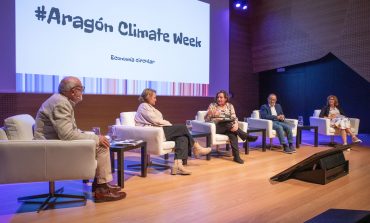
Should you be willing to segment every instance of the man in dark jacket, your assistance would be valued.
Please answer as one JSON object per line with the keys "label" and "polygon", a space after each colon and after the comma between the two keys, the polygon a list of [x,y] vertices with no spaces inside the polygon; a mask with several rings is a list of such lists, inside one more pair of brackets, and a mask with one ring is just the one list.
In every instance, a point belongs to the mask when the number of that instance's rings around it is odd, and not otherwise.
{"label": "man in dark jacket", "polygon": [[[268,104],[265,104],[261,106],[260,111],[260,115],[262,119],[265,119],[272,120],[273,124],[273,129],[275,130],[278,137],[281,145],[283,145],[284,151],[285,153],[289,153],[290,154],[296,152],[296,151],[293,144],[293,136],[292,132],[291,125],[286,122],[285,119],[281,105],[276,103],[278,97],[274,94],[270,94],[267,99],[268,99]],[[284,136],[286,134],[288,141],[289,145],[288,145]]]}

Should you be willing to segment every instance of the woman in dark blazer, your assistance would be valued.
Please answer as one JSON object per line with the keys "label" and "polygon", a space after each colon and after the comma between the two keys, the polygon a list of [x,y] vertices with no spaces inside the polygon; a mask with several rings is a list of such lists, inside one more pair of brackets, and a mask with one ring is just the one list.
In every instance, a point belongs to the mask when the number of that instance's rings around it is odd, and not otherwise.
{"label": "woman in dark blazer", "polygon": [[330,119],[330,124],[335,130],[340,132],[343,141],[343,145],[347,145],[347,134],[351,135],[353,144],[354,143],[361,143],[362,141],[352,133],[350,124],[350,120],[346,117],[343,111],[339,105],[338,99],[337,97],[333,95],[329,95],[327,98],[327,105],[322,108],[319,116],[322,118],[326,118]]}

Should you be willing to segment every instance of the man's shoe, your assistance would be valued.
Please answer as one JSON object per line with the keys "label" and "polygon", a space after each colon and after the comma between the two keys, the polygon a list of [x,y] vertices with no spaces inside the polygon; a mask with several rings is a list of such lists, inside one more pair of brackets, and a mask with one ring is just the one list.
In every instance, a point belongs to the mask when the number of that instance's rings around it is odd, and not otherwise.
{"label": "man's shoe", "polygon": [[292,154],[293,153],[289,148],[287,144],[283,144],[283,152],[288,154]]}
{"label": "man's shoe", "polygon": [[296,153],[296,150],[293,144],[294,143],[289,143],[289,149],[292,153]]}
{"label": "man's shoe", "polygon": [[234,161],[240,164],[244,164],[244,160],[243,160],[238,156],[237,156],[233,158],[233,162]]}
{"label": "man's shoe", "polygon": [[108,183],[102,184],[98,184],[94,181],[92,185],[92,192],[95,192],[98,187],[103,187],[108,189],[112,191],[113,192],[117,192],[121,191],[121,187],[120,186]]}
{"label": "man's shoe", "polygon": [[120,200],[125,198],[126,197],[126,193],[124,192],[113,192],[110,190],[106,188],[101,187],[97,187],[94,196],[94,201],[97,203],[115,201]]}

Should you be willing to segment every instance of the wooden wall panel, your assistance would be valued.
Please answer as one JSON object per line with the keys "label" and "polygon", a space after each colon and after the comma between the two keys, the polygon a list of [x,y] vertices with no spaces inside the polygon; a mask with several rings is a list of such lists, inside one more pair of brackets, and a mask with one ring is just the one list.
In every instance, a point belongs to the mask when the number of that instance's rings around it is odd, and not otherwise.
{"label": "wooden wall panel", "polygon": [[233,1],[230,1],[230,55],[229,72],[230,76],[229,78],[230,84],[229,88],[232,95],[231,101],[236,109],[237,115],[241,121],[245,117],[249,117],[251,113],[254,109],[258,109],[259,105],[258,103],[259,95],[258,75],[253,73],[251,53],[251,39],[252,35],[250,29],[250,21],[248,11],[243,11],[235,10],[232,5]]}
{"label": "wooden wall panel", "polygon": [[[107,126],[115,123],[114,122],[115,118],[119,117],[119,113],[125,111],[136,111],[139,104],[138,100],[138,96],[97,95],[84,95],[82,102],[76,106],[75,113],[77,124],[80,129],[88,130],[96,126],[101,127],[103,133],[107,130]],[[198,110],[205,110],[213,99],[208,97],[185,97],[157,96],[157,107],[163,114],[165,118],[173,123],[185,123],[185,120],[194,118]],[[10,93],[0,93],[0,125],[3,126],[3,120],[8,117],[13,115],[25,113],[35,117],[40,106],[51,94],[32,94]]]}
{"label": "wooden wall panel", "polygon": [[326,55],[331,52],[358,73],[370,83],[370,1],[366,0],[330,0],[320,1],[302,0],[298,1],[294,0],[251,0],[250,12],[252,40],[252,51],[253,71],[258,72],[316,60]]}

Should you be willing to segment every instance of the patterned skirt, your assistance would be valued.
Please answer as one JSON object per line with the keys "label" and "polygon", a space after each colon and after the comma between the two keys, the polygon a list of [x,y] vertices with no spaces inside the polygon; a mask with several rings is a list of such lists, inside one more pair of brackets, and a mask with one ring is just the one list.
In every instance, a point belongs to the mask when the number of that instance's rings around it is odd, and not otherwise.
{"label": "patterned skirt", "polygon": [[331,126],[339,129],[346,129],[350,128],[350,120],[346,117],[338,117],[331,119]]}

